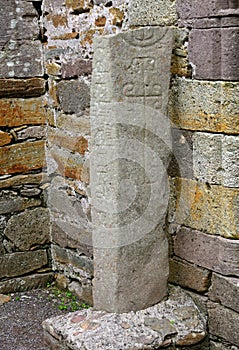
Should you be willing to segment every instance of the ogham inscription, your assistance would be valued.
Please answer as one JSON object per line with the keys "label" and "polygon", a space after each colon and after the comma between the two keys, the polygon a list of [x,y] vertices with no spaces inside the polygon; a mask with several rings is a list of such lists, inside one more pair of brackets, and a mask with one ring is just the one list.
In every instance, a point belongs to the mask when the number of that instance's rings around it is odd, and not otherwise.
{"label": "ogham inscription", "polygon": [[95,40],[91,98],[91,126],[92,138],[90,163],[91,173],[91,180],[94,262],[94,278],[93,295],[95,308],[113,312],[125,312],[142,309],[161,301],[167,293],[168,263],[168,248],[166,236],[163,229],[168,200],[167,167],[171,150],[170,124],[167,118],[167,107],[173,32],[171,28],[148,27],[111,36],[100,37]]}

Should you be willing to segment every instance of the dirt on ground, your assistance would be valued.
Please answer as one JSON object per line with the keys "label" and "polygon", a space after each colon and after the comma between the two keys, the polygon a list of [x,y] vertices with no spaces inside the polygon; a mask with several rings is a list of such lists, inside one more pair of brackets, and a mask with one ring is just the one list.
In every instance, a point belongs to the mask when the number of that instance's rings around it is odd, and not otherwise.
{"label": "dirt on ground", "polygon": [[43,335],[43,330],[41,324],[47,318],[79,309],[86,305],[80,303],[70,292],[62,292],[53,288],[47,288],[49,289],[36,290],[20,293],[15,293],[10,295],[11,301],[7,302],[0,306],[0,350],[47,350],[48,348],[44,346]]}

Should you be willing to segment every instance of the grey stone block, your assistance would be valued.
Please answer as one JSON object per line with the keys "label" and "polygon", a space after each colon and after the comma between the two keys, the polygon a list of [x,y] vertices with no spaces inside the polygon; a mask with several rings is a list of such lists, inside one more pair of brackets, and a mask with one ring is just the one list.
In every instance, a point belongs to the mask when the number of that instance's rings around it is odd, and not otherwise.
{"label": "grey stone block", "polygon": [[46,250],[35,250],[37,251],[21,252],[17,252],[10,254],[5,255],[0,257],[0,274],[1,278],[8,277],[18,277],[22,275],[25,275],[36,270],[40,269],[48,264],[48,259],[47,255]]}
{"label": "grey stone block", "polygon": [[174,250],[176,255],[181,258],[193,263],[224,275],[235,276],[239,276],[239,267],[237,263],[239,260],[239,240],[227,239],[218,236],[214,236],[197,231],[183,228],[177,233],[174,243]]}
{"label": "grey stone block", "polygon": [[123,34],[99,38],[95,42],[95,52],[93,64],[91,117],[92,135],[91,179],[93,234],[95,274],[93,289],[94,304],[97,309],[118,312],[142,309],[159,301],[166,295],[168,268],[168,247],[163,228],[168,200],[166,175],[171,149],[170,125],[166,116],[170,70],[170,60],[172,49],[172,29],[153,27],[131,31]]}
{"label": "grey stone block", "polygon": [[90,91],[89,87],[85,82],[81,81],[76,81],[72,80],[74,81],[62,81],[58,84],[57,88],[57,92],[61,107],[65,113],[79,113],[89,107],[90,103]]}
{"label": "grey stone block", "polygon": [[212,301],[216,302],[220,302],[223,305],[230,308],[235,311],[239,312],[239,301],[238,297],[239,293],[239,279],[237,278],[226,277],[221,275],[215,274],[213,274],[211,287],[209,291],[209,297]]}
{"label": "grey stone block", "polygon": [[10,39],[6,44],[4,49],[0,53],[0,62],[1,66],[0,73],[0,78],[11,78],[15,77],[20,78],[27,77],[40,76],[44,76],[43,59],[43,54],[42,45],[40,41],[17,41]]}
{"label": "grey stone block", "polygon": [[37,274],[31,274],[30,276],[26,276],[14,278],[11,279],[6,281],[0,282],[0,293],[6,294],[10,293],[21,292],[25,292],[29,290],[35,289],[42,288],[46,287],[48,282],[52,282],[54,278],[54,274],[51,272],[47,273]]}
{"label": "grey stone block", "polygon": [[148,0],[131,0],[129,3],[128,13],[129,19],[129,24],[133,26],[138,26],[161,25],[171,25],[175,24],[177,19],[176,10],[176,1],[172,0],[163,0],[159,1],[155,0],[152,1]]}
{"label": "grey stone block", "polygon": [[30,207],[35,207],[41,205],[41,201],[42,200],[33,198],[31,199],[17,197],[19,198],[9,196],[5,198],[0,198],[0,214],[6,214],[14,212],[21,211]]}
{"label": "grey stone block", "polygon": [[20,251],[29,250],[35,246],[42,245],[49,242],[49,237],[50,229],[49,227],[50,223],[49,210],[42,208],[38,208],[31,210],[27,210],[20,214],[11,216],[4,231],[4,233],[14,244]]}
{"label": "grey stone block", "polygon": [[224,307],[217,303],[208,302],[209,324],[209,332],[214,335],[224,339],[230,343],[239,346],[238,327],[239,318],[239,314],[232,310]]}

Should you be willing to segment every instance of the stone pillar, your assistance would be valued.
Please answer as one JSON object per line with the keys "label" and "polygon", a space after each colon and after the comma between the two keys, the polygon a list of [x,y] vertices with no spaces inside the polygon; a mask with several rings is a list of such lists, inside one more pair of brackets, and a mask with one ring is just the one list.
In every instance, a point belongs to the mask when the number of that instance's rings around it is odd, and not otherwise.
{"label": "stone pillar", "polygon": [[173,33],[171,28],[147,27],[123,33],[95,39],[91,98],[91,125],[92,129],[91,172],[92,218],[94,227],[93,234],[94,258],[94,277],[93,296],[95,308],[118,313],[142,309],[161,301],[167,294],[168,262],[168,248],[167,239],[163,229],[168,202],[167,168],[171,149],[170,127],[167,117],[168,94]]}

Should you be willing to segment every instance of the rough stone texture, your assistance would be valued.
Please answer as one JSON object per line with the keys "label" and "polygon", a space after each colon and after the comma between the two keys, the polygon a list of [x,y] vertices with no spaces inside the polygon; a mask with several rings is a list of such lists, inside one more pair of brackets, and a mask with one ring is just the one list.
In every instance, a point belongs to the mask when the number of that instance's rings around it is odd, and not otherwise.
{"label": "rough stone texture", "polygon": [[219,184],[230,187],[239,187],[239,136],[227,136],[219,134],[199,133],[195,133],[193,137],[193,145],[194,175],[198,180],[210,183]]}
{"label": "rough stone texture", "polygon": [[192,74],[192,69],[189,63],[188,56],[188,40],[189,30],[186,28],[181,28],[175,27],[174,32],[174,40],[173,51],[171,67],[171,74],[190,78]]}
{"label": "rough stone texture", "polygon": [[226,239],[218,236],[213,236],[186,228],[182,228],[177,234],[174,241],[174,249],[176,256],[177,256],[190,262],[206,268],[224,275],[233,276],[239,276],[239,269],[238,265],[239,255],[239,240]]}
{"label": "rough stone texture", "polygon": [[143,0],[131,0],[129,3],[128,13],[130,25],[134,26],[167,25],[167,26],[175,24],[177,19],[176,10],[176,1],[164,0],[160,1],[154,0],[155,1]]}
{"label": "rough stone texture", "polygon": [[87,257],[66,249],[53,245],[52,248],[52,253],[54,257],[54,261],[64,265],[70,265],[76,268],[77,269],[82,270],[89,274],[93,276],[93,263],[91,259],[87,258]]}
{"label": "rough stone texture", "polygon": [[210,17],[215,16],[221,9],[225,9],[229,7],[226,1],[222,0],[202,0],[199,2],[196,0],[178,0],[177,3],[177,10],[180,18],[182,19],[197,18],[206,17]]}
{"label": "rough stone texture", "polygon": [[70,61],[66,63],[63,63],[62,66],[62,78],[71,78],[78,77],[83,75],[87,75],[91,74],[92,70],[92,62],[79,59],[77,60]]}
{"label": "rough stone texture", "polygon": [[48,142],[55,145],[65,148],[74,152],[76,152],[82,155],[84,155],[88,148],[88,142],[83,136],[79,136],[78,131],[77,133],[71,132],[72,133],[62,131],[58,129],[48,128]]}
{"label": "rough stone texture", "polygon": [[19,292],[26,291],[39,288],[43,288],[46,287],[47,283],[53,281],[53,276],[54,276],[52,272],[48,272],[50,273],[35,274],[29,275],[31,276],[26,276],[10,279],[6,281],[0,282],[0,293],[8,294],[9,293]]}
{"label": "rough stone texture", "polygon": [[6,132],[0,131],[0,146],[3,146],[8,144],[11,143],[12,139],[12,135]]}
{"label": "rough stone texture", "polygon": [[0,37],[0,47],[1,51],[0,56],[0,62],[1,66],[0,73],[1,78],[10,77],[24,77],[43,76],[42,46],[41,43],[38,39],[40,31],[38,20],[38,13],[32,3],[24,1],[19,2],[15,1],[6,1],[2,0],[0,3],[0,20],[1,24]]}
{"label": "rough stone texture", "polygon": [[14,215],[10,218],[4,231],[4,233],[14,244],[20,251],[30,250],[37,246],[46,244],[49,240],[49,210],[42,208],[37,208],[32,210],[27,210],[17,215]]}
{"label": "rough stone texture", "polygon": [[239,55],[236,49],[238,42],[239,28],[237,27],[231,28],[196,29],[193,29],[190,35],[189,42],[189,60],[193,67],[193,76],[197,79],[230,80],[237,81],[239,78]]}
{"label": "rough stone texture", "polygon": [[[228,188],[217,185],[209,185],[205,183],[193,181],[188,179],[179,179],[175,178],[173,182],[171,193],[170,215],[169,220],[174,221],[179,224],[212,234],[219,235],[228,238],[239,238],[238,204],[239,196],[239,192],[238,188]],[[176,199],[174,203],[172,198],[174,195]]]}
{"label": "rough stone texture", "polygon": [[17,173],[26,172],[30,170],[40,169],[45,166],[45,149],[44,151],[45,141],[37,141],[35,142],[26,142],[18,144],[7,146],[0,148],[0,174],[13,174]]}
{"label": "rough stone texture", "polygon": [[210,282],[210,272],[195,265],[189,264],[188,262],[176,259],[170,259],[170,267],[169,282],[174,283],[183,287],[189,288],[197,291],[201,293],[206,292],[209,286]]}
{"label": "rough stone texture", "polygon": [[5,46],[5,50],[1,51],[0,58],[1,69],[0,70],[0,78],[14,78],[12,77],[25,78],[37,76],[41,77],[44,75],[43,64],[43,58],[42,45],[40,41],[28,42],[20,42],[13,40],[9,40]]}
{"label": "rough stone texture", "polygon": [[55,126],[59,129],[60,129],[71,132],[76,130],[79,132],[76,134],[89,135],[90,133],[90,121],[89,117],[85,116],[79,116],[62,114],[60,115],[59,115],[56,121],[56,125]]}
{"label": "rough stone texture", "polygon": [[47,182],[48,179],[46,174],[44,173],[38,173],[38,174],[18,175],[4,179],[1,179],[0,184],[0,189],[5,188],[27,184],[34,184],[39,185],[44,183]]}
{"label": "rough stone texture", "polygon": [[239,133],[238,101],[239,97],[239,87],[237,83],[229,82],[215,82],[192,80],[180,78],[173,79],[169,101],[169,116],[174,124],[184,129],[203,131],[220,132],[235,134]]}
{"label": "rough stone texture", "polygon": [[41,206],[41,201],[40,199],[30,198],[32,199],[27,198],[15,197],[11,198],[11,196],[6,196],[8,197],[1,197],[0,200],[0,214],[6,214],[21,211],[31,207]]}
{"label": "rough stone texture", "polygon": [[47,157],[48,171],[49,175],[55,171],[59,174],[63,175],[63,176],[71,178],[82,181],[89,184],[89,169],[87,164],[84,158],[78,153],[74,154],[68,150],[60,148],[56,146],[52,146],[48,151]]}
{"label": "rough stone texture", "polygon": [[180,346],[186,349],[199,343],[205,338],[205,320],[200,313],[190,297],[188,297],[179,287],[170,289],[170,296],[168,300],[147,309],[135,312],[126,313],[119,315],[102,311],[94,311],[91,309],[60,316],[46,320],[43,324],[46,334],[50,334],[50,345],[54,344],[56,350],[58,344],[63,349],[69,349],[73,347],[80,350],[83,346],[86,350],[92,350],[98,348],[103,350],[112,349],[136,350],[139,349],[157,349],[172,345],[169,349],[175,348],[175,345]]}
{"label": "rough stone texture", "polygon": [[239,346],[238,330],[239,314],[235,312],[216,303],[208,302],[209,324],[209,329],[210,333],[224,339],[229,342],[238,346]]}
{"label": "rough stone texture", "polygon": [[219,338],[221,339],[216,339],[216,341],[210,341],[210,350],[238,350],[239,348],[239,347],[236,347],[236,346],[229,343],[224,340],[225,339]]}
{"label": "rough stone texture", "polygon": [[90,106],[90,90],[89,88],[84,81],[61,81],[58,85],[57,90],[58,96],[62,110],[66,113],[78,113]]}
{"label": "rough stone texture", "polygon": [[27,97],[37,97],[43,95],[45,92],[45,80],[41,78],[30,78],[28,79],[0,79],[0,97],[9,97],[13,98],[18,97],[16,98],[22,97],[26,98]]}
{"label": "rough stone texture", "polygon": [[40,139],[45,138],[46,134],[46,127],[42,126],[32,126],[20,130],[15,132],[18,140],[35,139]]}
{"label": "rough stone texture", "polygon": [[[136,30],[128,33],[99,38],[95,42],[95,54],[93,64],[91,117],[93,146],[91,161],[91,183],[94,259],[95,272],[93,289],[94,305],[97,309],[102,309],[113,312],[124,312],[145,308],[161,300],[166,295],[168,268],[168,257],[167,242],[163,229],[167,205],[167,185],[165,179],[170,149],[170,128],[165,113],[166,113],[170,71],[170,59],[172,47],[172,30],[156,27]],[[133,185],[135,189],[133,197],[130,193]],[[115,47],[120,47],[118,54]],[[160,146],[163,151],[158,153]]]}
{"label": "rough stone texture", "polygon": [[38,98],[20,99],[0,99],[0,126],[7,126],[11,127],[30,124],[45,124],[47,117],[50,117],[51,114],[49,110],[46,110],[47,101],[43,96]]}
{"label": "rough stone texture", "polygon": [[38,251],[21,252],[17,252],[10,254],[5,255],[0,257],[0,274],[1,278],[8,277],[17,277],[32,272],[45,266],[48,264],[47,254],[45,250],[36,250]]}
{"label": "rough stone texture", "polygon": [[235,311],[239,312],[239,301],[238,297],[239,293],[239,279],[222,276],[217,274],[213,274],[211,287],[209,291],[209,297],[212,301],[216,302],[220,302],[223,305],[230,308]]}
{"label": "rough stone texture", "polygon": [[0,306],[1,306],[6,303],[11,301],[11,297],[7,295],[0,294]]}

